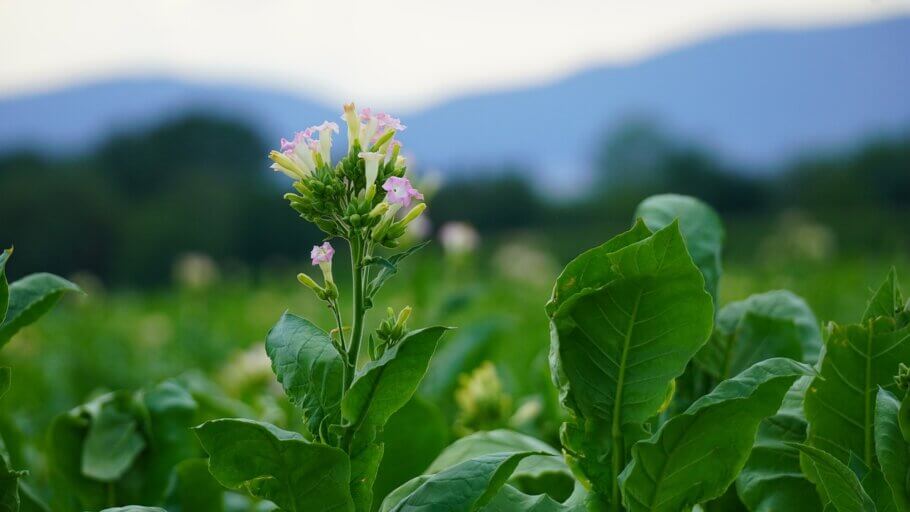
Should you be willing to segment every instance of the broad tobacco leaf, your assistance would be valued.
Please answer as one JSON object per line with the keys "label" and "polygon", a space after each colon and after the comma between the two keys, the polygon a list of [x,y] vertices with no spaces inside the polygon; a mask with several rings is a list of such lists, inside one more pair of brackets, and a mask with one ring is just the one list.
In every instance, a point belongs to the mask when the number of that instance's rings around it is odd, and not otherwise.
{"label": "broad tobacco leaf", "polygon": [[433,354],[440,339],[448,328],[442,327],[431,327],[410,332],[377,360],[369,362],[360,370],[343,400],[341,407],[346,431],[343,442],[351,458],[351,491],[360,508],[367,507],[372,500],[372,487],[382,455],[382,445],[376,443],[379,433],[391,416],[408,402],[414,394],[426,372]]}
{"label": "broad tobacco leaf", "polygon": [[[572,269],[572,274],[601,276],[602,282],[586,280],[584,288],[567,297],[560,294],[560,281],[551,304],[560,304],[551,317],[551,368],[554,381],[559,389],[561,402],[573,412],[574,419],[563,428],[563,443],[569,457],[570,466],[595,488],[597,494],[618,501],[619,491],[615,480],[625,463],[626,455],[633,442],[646,436],[642,424],[657,413],[666,400],[672,381],[681,374],[689,361],[711,334],[714,313],[710,295],[706,292],[702,275],[690,257],[676,222],[650,236],[620,248],[615,240],[630,241],[644,233],[637,227],[605,244],[615,251],[593,258],[594,253],[586,253],[587,268],[571,263],[561,278]],[[576,289],[563,284],[562,289],[569,293]]]}
{"label": "broad tobacco leaf", "polygon": [[[66,292],[81,292],[80,288],[74,284],[60,277],[45,273],[40,273],[27,276],[11,284],[8,288],[9,296],[5,319],[0,324],[0,348],[4,345],[22,328],[34,322],[50,310]],[[6,280],[5,276],[1,280],[5,285]]]}
{"label": "broad tobacco leaf", "polygon": [[718,314],[714,333],[711,339],[695,357],[700,367],[716,378],[722,380],[739,373],[756,362],[773,357],[785,357],[813,364],[817,361],[822,342],[818,321],[804,300],[788,291],[780,290],[753,295],[742,301],[733,302],[723,307]]}
{"label": "broad tobacco leaf", "polygon": [[207,422],[194,429],[209,457],[209,468],[213,476],[224,486],[233,489],[245,489],[255,497],[272,501],[285,512],[330,511],[354,511],[354,505],[349,491],[350,463],[347,455],[340,449],[322,444],[311,443],[298,433],[283,430],[269,424],[243,419],[221,419]]}
{"label": "broad tobacco leaf", "polygon": [[344,364],[329,335],[310,322],[296,315],[285,313],[268,334],[266,341],[266,351],[272,361],[272,368],[292,403],[301,408],[309,431],[313,436],[329,442],[329,426],[340,424],[340,405],[342,396]]}
{"label": "broad tobacco leaf", "polygon": [[818,486],[819,491],[826,500],[832,502],[826,510],[833,508],[838,512],[876,512],[876,508],[872,500],[863,488],[855,473],[846,465],[832,455],[825,451],[806,444],[792,443],[793,447],[799,450],[806,465],[812,468],[813,473],[817,475],[819,481]]}
{"label": "broad tobacco leaf", "polygon": [[[809,425],[807,444],[824,450],[846,464],[851,453],[857,454],[868,467],[874,467],[874,412],[876,395],[880,387],[890,391],[896,388],[894,377],[900,362],[910,361],[910,325],[901,325],[892,317],[877,317],[862,325],[830,325],[819,376],[814,379],[805,397],[805,412]],[[810,479],[814,476],[808,472]]]}
{"label": "broad tobacco leaf", "polygon": [[176,468],[176,476],[173,487],[166,505],[169,512],[225,512],[224,488],[216,481],[209,471],[207,460],[200,458],[183,460]]}
{"label": "broad tobacco leaf", "polygon": [[719,384],[711,393],[700,398],[683,413],[667,421],[650,439],[638,442],[632,449],[632,461],[620,476],[624,502],[628,511],[673,512],[689,509],[697,504],[722,496],[748,459],[760,421],[777,411],[785,394],[797,378],[814,373],[811,367],[785,358],[775,358],[757,363],[740,374]]}
{"label": "broad tobacco leaf", "polygon": [[500,490],[488,504],[480,509],[483,512],[583,512],[584,508],[582,504],[562,503],[554,500],[546,494],[530,495],[523,493],[514,487],[507,484]]}
{"label": "broad tobacco leaf", "polygon": [[465,461],[480,456],[494,453],[528,451],[547,453],[549,456],[530,456],[522,460],[511,476],[510,482],[517,487],[529,486],[538,491],[550,491],[547,487],[555,484],[566,496],[571,492],[574,485],[572,474],[562,457],[560,452],[542,441],[514,431],[501,429],[474,433],[458,440],[442,451],[427,469],[425,473],[434,474]]}
{"label": "broad tobacco leaf", "polygon": [[772,512],[792,508],[804,512],[821,512],[822,506],[813,484],[807,480],[801,469],[799,451],[788,443],[803,443],[806,438],[807,423],[803,414],[803,399],[811,378],[807,376],[797,380],[786,394],[782,404],[776,415],[766,418],[760,423],[756,439],[748,460],[736,480],[737,494],[750,512]]}
{"label": "broad tobacco leaf", "polygon": [[484,506],[490,503],[504,485],[523,458],[536,454],[534,452],[505,452],[485,455],[467,460],[434,475],[421,477],[406,484],[388,496],[380,510],[391,512],[422,512],[430,510],[436,511],[469,512],[484,510]]}
{"label": "broad tobacco leaf", "polygon": [[899,411],[901,404],[890,392],[879,388],[876,398],[874,425],[875,449],[884,479],[887,483],[897,510],[903,512],[910,511],[910,492],[907,478],[910,473],[910,452],[901,432],[898,421]]}
{"label": "broad tobacco leaf", "polygon": [[713,209],[705,203],[693,197],[673,194],[665,194],[649,197],[636,208],[635,218],[641,218],[650,230],[656,231],[669,225],[677,219],[691,257],[704,276],[705,286],[717,305],[717,294],[721,271],[721,253],[725,234],[721,219]]}

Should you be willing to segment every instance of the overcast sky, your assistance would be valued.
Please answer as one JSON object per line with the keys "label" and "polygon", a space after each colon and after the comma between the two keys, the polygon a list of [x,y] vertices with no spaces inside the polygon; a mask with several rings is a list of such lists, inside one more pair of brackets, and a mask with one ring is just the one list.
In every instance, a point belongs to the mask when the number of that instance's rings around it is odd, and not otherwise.
{"label": "overcast sky", "polygon": [[910,12],[910,0],[632,0],[458,0],[312,1],[296,0],[0,0],[0,96],[51,89],[67,84],[124,75],[163,74],[190,79],[235,81],[287,89],[318,99],[336,102],[350,98],[388,108],[414,108],[458,94],[550,80],[588,65],[633,60],[687,42],[751,27],[797,27],[886,17]]}

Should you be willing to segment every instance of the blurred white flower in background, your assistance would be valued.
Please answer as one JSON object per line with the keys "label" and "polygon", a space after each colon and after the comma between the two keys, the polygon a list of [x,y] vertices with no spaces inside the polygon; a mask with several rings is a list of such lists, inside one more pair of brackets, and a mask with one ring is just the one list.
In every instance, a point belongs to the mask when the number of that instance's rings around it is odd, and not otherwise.
{"label": "blurred white flower in background", "polygon": [[493,255],[493,264],[498,273],[510,279],[536,285],[547,286],[554,280],[559,270],[559,265],[554,257],[540,248],[528,242],[515,241],[507,243],[501,246]]}
{"label": "blurred white flower in background", "polygon": [[440,241],[445,252],[453,256],[461,256],[475,251],[479,245],[480,241],[479,235],[475,228],[469,224],[464,222],[448,222],[441,227],[439,234]]}
{"label": "blurred white flower in background", "polygon": [[794,210],[782,212],[779,218],[775,230],[761,241],[759,248],[759,253],[763,261],[776,262],[795,260],[799,260],[811,262],[822,262],[830,259],[835,255],[837,243],[834,231],[829,227],[812,220],[805,213]]}
{"label": "blurred white flower in background", "polygon": [[205,289],[217,282],[220,276],[220,272],[216,263],[211,257],[202,253],[194,252],[189,252],[178,257],[174,265],[173,274],[174,279],[177,284],[183,287],[196,290]]}
{"label": "blurred white flower in background", "polygon": [[406,235],[412,240],[417,241],[422,241],[429,237],[432,230],[432,224],[425,214],[417,218],[407,225]]}

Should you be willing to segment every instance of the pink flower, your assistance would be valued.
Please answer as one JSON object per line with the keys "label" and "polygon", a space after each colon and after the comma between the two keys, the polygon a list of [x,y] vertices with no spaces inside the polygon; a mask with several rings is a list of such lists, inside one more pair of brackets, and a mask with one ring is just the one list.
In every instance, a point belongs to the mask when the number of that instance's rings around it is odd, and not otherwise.
{"label": "pink flower", "polygon": [[337,123],[332,122],[328,121],[324,121],[322,124],[308,128],[313,132],[320,133],[324,131],[331,131],[335,133],[339,133],[339,127]]}
{"label": "pink flower", "polygon": [[385,113],[381,113],[376,116],[377,117],[380,130],[387,129],[391,129],[395,130],[399,132],[405,130],[406,126],[401,123],[400,119],[393,117]]}
{"label": "pink flower", "polygon": [[407,208],[411,203],[412,199],[423,200],[424,196],[417,190],[412,187],[408,179],[393,176],[388,178],[381,188],[387,192],[386,201],[393,205],[397,204],[401,207]]}
{"label": "pink flower", "polygon": [[319,246],[320,245],[314,246],[311,252],[311,259],[314,266],[318,265],[331,264],[335,250],[328,241]]}

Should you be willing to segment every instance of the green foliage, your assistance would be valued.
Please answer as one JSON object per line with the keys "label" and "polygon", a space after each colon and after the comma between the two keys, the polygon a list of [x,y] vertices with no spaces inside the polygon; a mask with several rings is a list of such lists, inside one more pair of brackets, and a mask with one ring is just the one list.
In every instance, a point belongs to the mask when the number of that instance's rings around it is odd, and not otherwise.
{"label": "green foliage", "polygon": [[749,459],[737,478],[736,486],[738,495],[749,511],[756,512],[768,512],[795,507],[804,512],[821,512],[822,505],[813,485],[806,479],[801,470],[798,450],[789,443],[802,443],[806,437],[807,423],[803,414],[803,398],[812,377],[801,377],[788,391],[777,414],[769,417],[761,422]]}
{"label": "green foliage", "polygon": [[312,435],[326,441],[330,439],[329,426],[340,424],[341,416],[340,409],[343,385],[344,363],[330,336],[309,321],[286,312],[266,337],[266,351],[272,361],[272,368],[291,402],[302,409],[308,429]]}
{"label": "green foliage", "polygon": [[811,368],[788,359],[776,358],[757,363],[735,377],[721,383],[709,394],[699,399],[682,414],[669,420],[649,439],[637,443],[632,450],[632,460],[620,477],[625,505],[629,511],[673,511],[689,509],[695,505],[720,496],[734,480],[750,454],[759,423],[778,409],[785,393],[798,377],[812,373]]}
{"label": "green foliage", "polygon": [[635,213],[635,218],[641,218],[652,232],[659,230],[678,220],[680,229],[692,259],[704,276],[706,288],[716,303],[721,272],[721,258],[724,236],[724,229],[720,218],[712,208],[703,202],[692,197],[673,194],[665,194],[651,197],[640,203]]}
{"label": "green foliage", "polygon": [[884,479],[888,485],[889,492],[896,506],[896,510],[903,511],[910,511],[910,491],[907,478],[910,473],[910,451],[899,427],[898,420],[901,404],[890,392],[879,388],[876,398],[874,425],[875,449]]}
{"label": "green foliage", "polygon": [[[551,315],[551,364],[554,381],[559,388],[561,401],[575,416],[563,430],[563,443],[572,466],[590,483],[601,498],[615,504],[619,501],[618,477],[628,459],[628,451],[635,440],[644,436],[643,425],[665,403],[671,381],[682,373],[688,362],[710,335],[713,313],[710,295],[705,290],[704,279],[688,253],[678,226],[676,221],[647,238],[615,249],[603,258],[592,259],[590,264],[601,277],[600,281],[561,299],[561,303]],[[561,276],[552,303],[560,302],[560,282],[568,282]],[[575,273],[577,267],[571,263],[565,272]],[[619,236],[629,241],[633,236],[627,233]]]}
{"label": "green foliage", "polygon": [[497,453],[529,451],[549,454],[530,456],[522,460],[512,474],[510,480],[511,485],[535,494],[545,493],[558,500],[565,500],[573,489],[573,481],[571,472],[556,449],[539,440],[520,433],[508,430],[496,430],[485,432],[478,432],[458,440],[445,449],[426,469],[426,474],[435,474],[460,463],[479,456]]}
{"label": "green foliage", "polygon": [[351,464],[344,451],[327,445],[308,442],[298,433],[283,430],[268,424],[244,419],[221,419],[207,422],[194,430],[208,455],[211,474],[223,485],[232,489],[244,489],[254,496],[270,500],[287,512],[302,512],[310,510],[330,510],[349,511],[355,509],[349,489]]}
{"label": "green foliage", "polygon": [[197,404],[186,390],[172,382],[165,382],[135,393],[118,392],[102,396],[57,417],[51,425],[48,442],[48,455],[55,494],[54,510],[76,511],[113,505],[124,505],[137,502],[155,504],[162,504],[177,463],[197,455],[189,429],[195,422]]}
{"label": "green foliage", "polygon": [[718,313],[714,334],[709,342],[696,356],[696,363],[714,378],[722,380],[740,372],[757,362],[773,357],[786,357],[815,364],[822,342],[817,320],[805,301],[788,291],[778,290],[750,296],[744,300],[727,304]]}
{"label": "green foliage", "polygon": [[392,512],[415,512],[423,510],[456,511],[472,512],[486,509],[482,508],[490,502],[504,485],[521,460],[535,454],[535,452],[504,452],[484,455],[470,459],[409,485],[405,484],[404,490],[392,492],[380,510]]}
{"label": "green foliage", "polygon": [[[44,273],[27,276],[9,285],[8,290],[9,296],[5,319],[0,324],[0,348],[4,345],[22,328],[34,322],[49,311],[60,299],[67,292],[82,292],[77,285],[55,275]],[[5,286],[6,280],[5,275],[1,280]]]}
{"label": "green foliage", "polygon": [[856,475],[842,462],[827,452],[805,444],[793,443],[792,445],[801,452],[806,462],[819,477],[819,491],[826,501],[830,500],[837,512],[874,512],[876,508],[872,500],[865,491]]}

